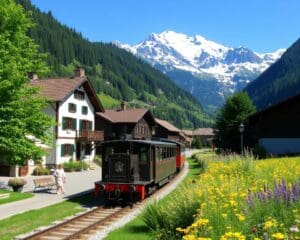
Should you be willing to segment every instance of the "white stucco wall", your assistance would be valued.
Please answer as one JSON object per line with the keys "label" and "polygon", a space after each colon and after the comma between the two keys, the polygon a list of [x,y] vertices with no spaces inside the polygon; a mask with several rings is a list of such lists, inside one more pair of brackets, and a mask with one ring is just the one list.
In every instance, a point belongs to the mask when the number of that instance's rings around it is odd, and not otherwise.
{"label": "white stucco wall", "polygon": [[[59,121],[58,130],[58,137],[56,143],[56,164],[67,162],[73,157],[73,159],[76,159],[76,150],[73,154],[73,156],[62,157],[61,154],[61,144],[74,144],[76,149],[76,131],[79,131],[80,125],[80,120],[86,120],[92,122],[92,130],[96,129],[95,128],[95,123],[94,108],[92,104],[89,99],[87,94],[83,88],[79,89],[84,92],[85,96],[84,100],[75,99],[74,94],[70,95],[67,99],[59,104],[59,108],[58,117]],[[76,130],[62,130],[62,121],[63,117],[68,117],[76,119]],[[93,150],[90,155],[84,155],[83,160],[89,161],[93,160],[95,154],[95,150]],[[69,112],[69,103],[72,103],[76,105],[76,112],[74,113]],[[88,107],[88,112],[86,115],[82,114],[82,106]]]}
{"label": "white stucco wall", "polygon": [[272,154],[283,154],[296,153],[300,153],[300,138],[262,138],[260,139],[259,140],[259,145],[263,146],[267,151],[267,153]]}
{"label": "white stucco wall", "polygon": [[[76,130],[63,130],[62,127],[62,121],[63,117],[68,117],[76,119],[76,129],[78,131],[80,127],[80,120],[86,120],[92,122],[92,130],[96,129],[94,121],[95,120],[94,113],[94,108],[88,97],[88,96],[83,88],[79,89],[85,92],[85,96],[84,100],[75,99],[74,94],[70,95],[67,99],[59,104],[58,119],[58,131],[57,140],[55,137],[55,127],[52,128],[53,136],[54,136],[52,149],[48,151],[46,158],[46,164],[59,164],[64,162],[68,162],[72,156],[61,157],[61,144],[73,144],[76,149]],[[55,104],[53,102],[53,107],[50,105],[43,111],[56,120]],[[95,155],[95,150],[93,150],[90,155],[83,156],[86,161],[92,161]],[[74,113],[69,112],[69,103],[76,104],[76,112]],[[82,106],[88,107],[88,112],[86,115],[82,114]],[[76,152],[73,153],[73,159],[77,158],[76,157]]]}

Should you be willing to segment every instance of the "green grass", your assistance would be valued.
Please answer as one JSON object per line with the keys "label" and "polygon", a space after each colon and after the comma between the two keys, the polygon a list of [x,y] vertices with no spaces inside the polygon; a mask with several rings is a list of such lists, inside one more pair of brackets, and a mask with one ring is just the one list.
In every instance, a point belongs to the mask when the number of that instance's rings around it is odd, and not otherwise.
{"label": "green grass", "polygon": [[[154,238],[154,237],[146,225],[143,221],[142,217],[142,213],[123,227],[116,230],[110,233],[105,239],[106,240],[117,240],[121,238],[124,239],[145,240],[149,240]],[[189,165],[189,169],[190,167],[188,174],[181,184],[180,185],[186,184],[190,182],[194,179],[200,174],[199,163],[196,161],[192,159],[188,159]],[[166,197],[159,201],[159,205],[163,206],[167,205],[170,199],[174,196],[175,196],[177,190],[174,190],[174,191],[166,196]]]}
{"label": "green grass", "polygon": [[33,197],[34,195],[30,193],[24,193],[14,192],[6,190],[0,189],[0,194],[2,194],[9,193],[9,197],[7,198],[0,199],[0,205],[3,204],[4,204],[25,199]]}
{"label": "green grass", "polygon": [[16,236],[24,233],[29,232],[37,228],[42,226],[46,226],[57,220],[61,220],[66,217],[71,216],[79,212],[83,211],[85,207],[95,206],[96,201],[92,195],[85,196],[79,197],[53,205],[39,209],[30,211],[20,214],[15,215],[6,219],[0,220],[0,240],[6,240],[11,239]]}
{"label": "green grass", "polygon": [[102,104],[105,109],[109,109],[115,107],[120,106],[120,101],[116,99],[111,97],[112,96],[107,95],[102,92],[97,96],[100,98]]}

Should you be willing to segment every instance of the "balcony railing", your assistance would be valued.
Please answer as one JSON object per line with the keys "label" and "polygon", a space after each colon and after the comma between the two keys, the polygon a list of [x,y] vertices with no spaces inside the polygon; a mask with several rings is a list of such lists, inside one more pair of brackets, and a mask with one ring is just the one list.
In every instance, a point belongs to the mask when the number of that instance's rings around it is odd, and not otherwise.
{"label": "balcony railing", "polygon": [[81,131],[77,131],[77,137],[79,140],[86,141],[103,141],[104,139],[104,133],[103,131],[99,131],[83,130],[79,130]]}

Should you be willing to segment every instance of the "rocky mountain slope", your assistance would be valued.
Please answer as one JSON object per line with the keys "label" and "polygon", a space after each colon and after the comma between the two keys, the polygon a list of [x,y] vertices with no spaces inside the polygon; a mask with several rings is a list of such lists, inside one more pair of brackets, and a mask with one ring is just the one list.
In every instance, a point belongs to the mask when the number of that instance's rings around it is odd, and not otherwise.
{"label": "rocky mountain slope", "polygon": [[234,48],[224,46],[220,44],[206,39],[199,35],[193,36],[189,36],[171,31],[166,31],[159,34],[153,33],[145,40],[134,46],[117,43],[118,46],[123,48],[142,58],[171,78],[176,84],[192,93],[202,104],[207,109],[211,111],[223,104],[226,95],[242,89],[250,82],[277,60],[285,50],[280,49],[273,53],[256,53],[247,48],[243,47]]}
{"label": "rocky mountain slope", "polygon": [[300,94],[300,39],[298,39],[282,56],[280,59],[264,72],[255,80],[250,83],[245,89],[256,106],[258,110],[261,110],[268,107],[287,99],[288,98],[298,94]]}

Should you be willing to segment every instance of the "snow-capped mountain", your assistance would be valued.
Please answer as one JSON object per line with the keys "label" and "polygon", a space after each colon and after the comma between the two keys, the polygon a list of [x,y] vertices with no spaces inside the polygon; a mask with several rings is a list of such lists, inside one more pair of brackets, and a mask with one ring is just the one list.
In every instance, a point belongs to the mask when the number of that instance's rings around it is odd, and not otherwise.
{"label": "snow-capped mountain", "polygon": [[199,99],[203,106],[208,108],[222,105],[225,96],[243,88],[248,83],[254,79],[280,57],[286,49],[280,49],[273,53],[256,53],[245,47],[230,48],[206,39],[200,35],[190,36],[172,31],[166,31],[159,34],[153,33],[145,40],[134,46],[130,46],[126,44],[117,44],[121,47],[144,59],[157,68],[166,74],[177,84],[190,92]]}

